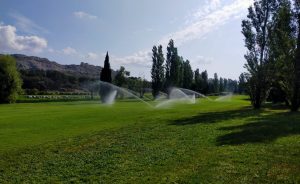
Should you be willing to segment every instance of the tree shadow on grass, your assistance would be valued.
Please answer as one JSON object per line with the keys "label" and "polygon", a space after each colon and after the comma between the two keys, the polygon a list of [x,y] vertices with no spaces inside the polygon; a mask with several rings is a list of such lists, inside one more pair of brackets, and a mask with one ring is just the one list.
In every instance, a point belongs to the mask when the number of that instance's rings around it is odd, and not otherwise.
{"label": "tree shadow on grass", "polygon": [[245,123],[234,126],[226,126],[218,129],[224,134],[216,138],[216,145],[237,145],[251,143],[266,143],[274,141],[278,138],[287,136],[292,135],[300,135],[300,113],[296,113],[277,111],[278,109],[283,110],[281,106],[273,109],[271,106],[266,108],[274,111],[262,110],[254,110],[250,107],[239,109],[226,111],[214,112],[201,113],[195,116],[170,121],[170,125],[183,126],[199,124],[204,124],[219,123],[223,121],[230,120],[235,120],[244,119]]}
{"label": "tree shadow on grass", "polygon": [[209,112],[201,113],[195,116],[170,121],[170,125],[176,125],[181,126],[197,124],[206,124],[217,123],[228,120],[239,119],[246,118],[254,116],[258,116],[264,111],[260,110],[254,110],[250,107],[244,107],[246,108],[232,110],[226,111]]}
{"label": "tree shadow on grass", "polygon": [[300,134],[300,113],[283,112],[281,113],[273,113],[255,118],[251,119],[248,123],[242,125],[225,127],[218,129],[224,131],[230,131],[230,133],[221,136],[217,138],[217,145],[237,145],[251,143],[268,143],[274,141],[279,138],[288,136],[292,135],[296,135]]}

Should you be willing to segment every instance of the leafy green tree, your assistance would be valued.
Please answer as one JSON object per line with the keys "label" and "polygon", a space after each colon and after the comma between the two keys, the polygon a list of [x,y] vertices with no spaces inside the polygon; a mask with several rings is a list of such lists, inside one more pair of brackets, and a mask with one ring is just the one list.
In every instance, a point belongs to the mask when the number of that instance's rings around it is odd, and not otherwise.
{"label": "leafy green tree", "polygon": [[248,14],[247,19],[242,21],[242,32],[245,38],[245,45],[248,50],[247,54],[245,56],[246,62],[245,67],[248,71],[247,78],[248,78],[249,90],[251,100],[253,107],[257,109],[261,107],[261,105],[266,99],[270,84],[269,73],[269,45],[268,45],[270,33],[270,26],[272,21],[272,17],[274,12],[275,0],[255,0],[254,5],[248,9]]}
{"label": "leafy green tree", "polygon": [[[299,92],[300,83],[299,79],[300,51],[299,49],[300,43],[299,27],[300,23],[299,6],[299,1],[295,1],[295,6],[293,6],[289,0],[278,0],[278,8],[273,17],[273,19],[270,40],[270,56],[272,63],[272,90],[269,99],[274,102],[285,101],[287,105],[289,105],[292,111],[296,111],[299,109],[300,101],[300,90]],[[281,98],[283,97],[287,98],[284,100]]]}
{"label": "leafy green tree", "polygon": [[148,91],[148,92],[152,91],[150,89],[152,85],[152,82],[150,82],[143,78],[139,77],[128,77],[127,79],[126,77],[127,83],[127,88],[137,96],[140,96],[138,97],[142,98],[144,97],[144,93]]}
{"label": "leafy green tree", "polygon": [[130,74],[130,72],[126,71],[124,67],[122,65],[118,71],[117,69],[117,73],[114,79],[114,84],[120,87],[124,87],[125,84],[126,86],[126,76],[127,78]]}
{"label": "leafy green tree", "polygon": [[297,39],[297,47],[295,55],[295,59],[293,63],[293,67],[294,71],[293,78],[294,83],[293,86],[293,92],[291,108],[292,111],[296,111],[299,109],[300,103],[300,2],[297,0],[295,0],[296,13],[297,23],[297,29],[298,27],[297,34],[298,32]]}
{"label": "leafy green tree", "polygon": [[10,56],[0,56],[0,103],[14,103],[16,100],[19,93],[22,92],[22,83],[19,72],[17,70],[16,66],[16,62],[14,58]]}
{"label": "leafy green tree", "polygon": [[160,91],[162,91],[163,87],[164,77],[164,66],[163,68],[164,61],[164,57],[162,49],[162,48],[161,44],[158,48],[155,46],[153,47],[152,52],[153,53],[152,60],[153,63],[152,64],[151,74],[152,80],[152,93],[154,97],[158,96]]}
{"label": "leafy green tree", "polygon": [[[271,67],[272,73],[270,73],[272,81],[272,88],[269,95],[268,100],[276,103],[282,101],[282,97],[286,98],[287,104],[291,104],[293,93],[293,85],[294,81],[293,78],[294,72],[293,63],[295,59],[296,41],[296,30],[295,26],[293,22],[293,14],[289,0],[280,0],[278,10],[274,13],[270,35],[270,60],[272,63]],[[285,94],[282,92],[285,91]]]}
{"label": "leafy green tree", "polygon": [[[182,87],[184,88],[191,89],[193,80],[193,71],[191,66],[189,60],[186,60],[183,64],[183,82]],[[198,76],[199,74],[199,69],[198,71]]]}

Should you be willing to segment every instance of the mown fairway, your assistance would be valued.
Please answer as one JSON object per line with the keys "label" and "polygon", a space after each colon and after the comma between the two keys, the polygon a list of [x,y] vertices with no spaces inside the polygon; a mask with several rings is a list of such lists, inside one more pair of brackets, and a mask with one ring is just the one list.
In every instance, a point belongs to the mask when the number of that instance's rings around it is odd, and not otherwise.
{"label": "mown fairway", "polygon": [[152,109],[140,102],[118,102],[112,107],[107,107],[95,102],[78,102],[0,105],[0,183],[75,183],[88,182],[111,183],[253,183],[300,183],[300,113],[292,113],[280,108],[268,108],[258,111],[252,110],[248,101],[243,97],[235,97],[231,102],[219,102],[204,100],[192,105],[179,104],[170,109]]}

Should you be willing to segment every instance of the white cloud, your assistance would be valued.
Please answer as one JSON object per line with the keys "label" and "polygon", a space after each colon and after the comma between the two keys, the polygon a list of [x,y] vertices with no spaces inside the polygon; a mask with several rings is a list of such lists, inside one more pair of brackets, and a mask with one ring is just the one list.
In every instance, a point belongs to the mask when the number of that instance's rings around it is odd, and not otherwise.
{"label": "white cloud", "polygon": [[204,7],[203,5],[195,11],[188,15],[186,19],[186,24],[188,24],[193,23],[193,22],[198,20],[204,16],[210,13],[215,10],[221,6],[221,0],[206,0]]}
{"label": "white cloud", "polygon": [[25,36],[19,35],[18,36],[16,27],[10,25],[6,25],[0,24],[0,50],[1,50],[5,52],[9,52],[22,51],[33,52],[37,53],[43,51],[46,47],[47,49],[47,40],[43,38],[36,36]]}
{"label": "white cloud", "polygon": [[31,34],[48,33],[50,32],[46,29],[40,26],[30,19],[26,17],[25,16],[15,12],[16,13],[11,13],[10,16],[15,19],[16,23],[15,24],[17,28],[27,33]]}
{"label": "white cloud", "polygon": [[202,10],[200,9],[198,12],[194,13],[195,20],[184,28],[163,37],[158,43],[166,45],[171,38],[175,40],[177,46],[179,46],[188,41],[199,39],[203,37],[208,33],[216,29],[225,24],[229,21],[237,17],[249,7],[253,2],[252,0],[236,0],[230,4],[222,7],[218,8],[220,3],[218,0],[214,0],[211,5],[208,5],[206,9]]}
{"label": "white cloud", "polygon": [[90,52],[86,55],[86,59],[93,60],[94,60],[98,59],[98,55],[96,53]]}
{"label": "white cloud", "polygon": [[63,49],[62,52],[66,55],[75,55],[79,53],[76,51],[77,50],[71,47],[67,47]]}
{"label": "white cloud", "polygon": [[196,58],[192,63],[195,65],[205,65],[212,64],[212,63],[214,60],[214,58],[210,57],[201,56],[197,56]]}
{"label": "white cloud", "polygon": [[49,48],[48,51],[50,53],[55,53],[55,50],[51,48]]}
{"label": "white cloud", "polygon": [[92,61],[97,60],[99,56],[98,55],[98,54],[91,52],[89,52],[86,54],[77,50],[76,49],[69,46],[61,50],[56,51],[56,50],[50,48],[49,50],[48,48],[48,52],[53,53],[62,54],[73,57],[77,58],[81,60],[87,60]]}
{"label": "white cloud", "polygon": [[86,19],[93,20],[98,18],[97,16],[81,11],[75,11],[77,12],[73,12],[73,15],[78,18],[81,19]]}
{"label": "white cloud", "polygon": [[111,57],[113,61],[119,65],[141,65],[145,67],[147,67],[151,66],[151,57],[152,53],[149,51],[140,51],[136,53],[135,53],[132,55],[123,57],[119,57],[112,55]]}

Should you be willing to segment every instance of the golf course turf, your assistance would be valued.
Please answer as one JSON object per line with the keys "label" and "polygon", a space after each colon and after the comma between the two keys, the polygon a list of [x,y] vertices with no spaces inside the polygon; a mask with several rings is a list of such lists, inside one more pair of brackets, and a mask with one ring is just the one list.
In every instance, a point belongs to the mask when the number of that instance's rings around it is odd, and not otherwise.
{"label": "golf course turf", "polygon": [[0,183],[149,183],[300,183],[300,113],[292,113],[280,106],[267,106],[260,110],[253,110],[246,96],[234,96],[231,100],[218,102],[204,99],[197,100],[197,104],[179,104],[166,108],[151,108],[140,102],[127,100],[117,102],[111,106],[103,105],[96,101],[82,102],[59,102],[0,105]]}

